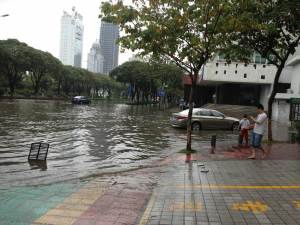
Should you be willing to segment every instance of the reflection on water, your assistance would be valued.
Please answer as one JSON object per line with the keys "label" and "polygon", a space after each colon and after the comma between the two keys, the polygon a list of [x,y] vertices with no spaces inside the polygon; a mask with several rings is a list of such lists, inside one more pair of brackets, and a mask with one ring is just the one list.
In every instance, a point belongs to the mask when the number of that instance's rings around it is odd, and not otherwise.
{"label": "reflection on water", "polygon": [[[33,185],[64,181],[72,179],[79,179],[102,173],[113,173],[149,165],[160,157],[171,154],[185,147],[186,143],[186,130],[172,128],[169,124],[170,111],[159,112],[156,107],[148,106],[128,106],[124,104],[104,101],[93,101],[91,105],[73,105],[68,101],[28,100],[0,100],[0,178],[6,185]],[[211,134],[218,134],[218,140],[237,140],[237,133],[230,131],[194,131],[193,136],[194,144],[210,141]],[[38,142],[49,143],[50,145],[47,163],[36,162],[27,160],[31,143],[40,143]]]}
{"label": "reflection on water", "polygon": [[31,170],[35,170],[39,169],[41,171],[46,171],[47,169],[47,161],[33,160],[28,160],[28,162],[30,166]]}

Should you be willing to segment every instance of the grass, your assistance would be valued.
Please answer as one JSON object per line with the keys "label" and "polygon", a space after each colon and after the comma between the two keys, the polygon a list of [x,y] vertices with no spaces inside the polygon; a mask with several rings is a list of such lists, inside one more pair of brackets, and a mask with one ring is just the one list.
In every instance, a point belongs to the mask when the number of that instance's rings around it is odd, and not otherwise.
{"label": "grass", "polygon": [[188,151],[185,149],[183,149],[178,152],[179,153],[188,154],[192,154],[198,152],[196,150],[192,149],[190,150],[192,151]]}
{"label": "grass", "polygon": [[153,104],[157,104],[160,102],[156,101],[139,101],[137,102],[127,102],[124,104],[129,105],[146,105]]}
{"label": "grass", "polygon": [[277,140],[272,141],[262,140],[261,143],[272,144],[281,144],[284,142],[280,141],[275,141]]}

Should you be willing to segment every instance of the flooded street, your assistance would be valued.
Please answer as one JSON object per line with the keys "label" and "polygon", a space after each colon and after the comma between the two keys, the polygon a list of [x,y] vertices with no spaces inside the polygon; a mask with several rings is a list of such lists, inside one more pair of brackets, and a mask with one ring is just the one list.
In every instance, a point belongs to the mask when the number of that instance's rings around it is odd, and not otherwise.
{"label": "flooded street", "polygon": [[[129,106],[122,103],[103,101],[95,101],[90,105],[73,105],[68,101],[34,100],[0,100],[0,179],[3,186],[38,185],[71,180],[82,179],[99,174],[119,172],[149,166],[158,159],[178,151],[186,146],[186,130],[172,128],[169,123],[170,111],[160,112],[156,106]],[[203,143],[209,143],[212,134],[218,134],[218,141],[225,140],[237,140],[238,132],[228,131],[221,131],[203,130],[193,132],[193,146],[197,147]],[[33,161],[29,162],[27,158],[31,143],[42,142],[50,144],[48,158],[46,163]]]}

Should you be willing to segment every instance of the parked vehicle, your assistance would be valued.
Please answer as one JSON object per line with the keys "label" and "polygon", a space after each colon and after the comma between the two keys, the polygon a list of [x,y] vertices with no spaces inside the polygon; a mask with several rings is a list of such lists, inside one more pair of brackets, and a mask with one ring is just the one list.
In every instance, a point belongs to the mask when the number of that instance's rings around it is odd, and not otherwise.
{"label": "parked vehicle", "polygon": [[91,104],[91,101],[84,96],[74,96],[76,97],[72,98],[71,102],[74,104]]}
{"label": "parked vehicle", "polygon": [[[236,118],[231,117],[227,117],[221,113],[215,110],[205,109],[197,108],[199,109],[193,109],[192,119],[191,121],[193,130],[208,129],[225,129],[238,130],[239,122],[240,120]],[[170,122],[173,127],[176,127],[187,128],[188,114],[188,110],[184,110],[184,111],[177,113],[172,113],[172,117],[170,118]]]}

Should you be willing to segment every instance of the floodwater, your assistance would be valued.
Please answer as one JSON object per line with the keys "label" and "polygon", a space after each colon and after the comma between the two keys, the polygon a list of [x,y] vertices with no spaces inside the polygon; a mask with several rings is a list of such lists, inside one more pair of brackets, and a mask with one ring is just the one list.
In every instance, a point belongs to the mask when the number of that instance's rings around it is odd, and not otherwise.
{"label": "floodwater", "polygon": [[[156,161],[161,158],[183,149],[186,144],[186,130],[171,128],[169,120],[172,110],[162,112],[155,106],[128,106],[123,103],[104,101],[93,101],[91,105],[72,105],[69,101],[45,100],[0,100],[0,175],[1,185],[14,186],[38,185],[82,179],[101,174],[119,172],[152,165]],[[197,147],[203,143],[209,143],[212,134],[218,134],[218,140],[237,140],[238,133],[233,131],[206,131],[193,131],[193,143],[197,143]],[[43,142],[50,144],[48,157],[46,162],[28,161],[27,157],[31,143]]]}

